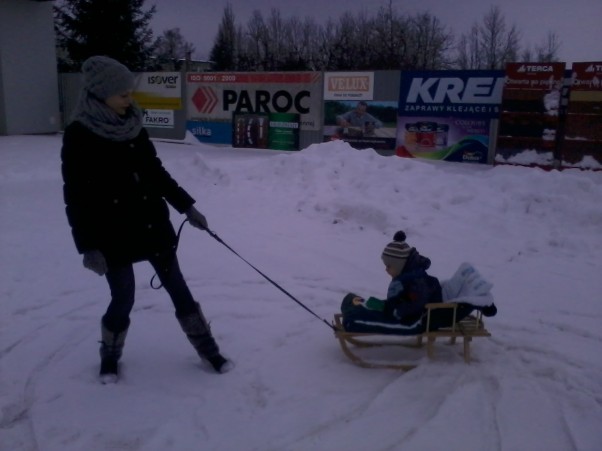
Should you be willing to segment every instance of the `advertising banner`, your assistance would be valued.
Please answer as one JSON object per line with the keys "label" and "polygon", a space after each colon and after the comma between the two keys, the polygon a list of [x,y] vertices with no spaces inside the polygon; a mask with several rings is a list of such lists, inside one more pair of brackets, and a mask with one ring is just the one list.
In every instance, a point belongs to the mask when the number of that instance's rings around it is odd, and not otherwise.
{"label": "advertising banner", "polygon": [[460,162],[487,163],[488,155],[491,120],[486,119],[457,117],[432,118],[426,117],[398,117],[399,134],[397,156],[410,157]]}
{"label": "advertising banner", "polygon": [[240,148],[249,148],[268,149],[268,137],[269,121],[268,114],[264,113],[249,114],[247,113],[235,113],[233,116],[233,126],[232,146]]}
{"label": "advertising banner", "polygon": [[143,126],[149,128],[175,128],[174,110],[160,110],[144,109],[143,112]]}
{"label": "advertising banner", "polygon": [[351,101],[331,100],[325,102],[324,125],[323,129],[324,141],[343,140],[348,143],[354,148],[358,149],[371,148],[381,150],[394,150],[397,124],[396,114],[397,110],[397,101]]}
{"label": "advertising banner", "polygon": [[559,126],[559,110],[564,77],[565,63],[507,63],[506,68],[506,77],[502,97],[502,112],[499,123],[495,162],[527,165],[552,166],[556,157],[557,137]]}
{"label": "advertising banner", "polygon": [[487,163],[491,145],[490,140],[492,121],[499,117],[504,78],[504,71],[475,71],[411,71],[402,73],[397,123],[396,152],[398,156],[461,162]]}
{"label": "advertising banner", "polygon": [[187,128],[196,136],[199,141],[217,144],[231,144],[233,137],[233,114],[260,114],[289,113],[298,114],[300,118],[300,131],[316,131],[321,129],[322,81],[322,73],[306,72],[222,73],[187,73],[187,101],[188,115]]}
{"label": "advertising banner", "polygon": [[269,148],[275,150],[281,150],[286,151],[295,150],[299,150],[300,115],[295,113],[274,113],[269,115]]}
{"label": "advertising banner", "polygon": [[135,88],[132,96],[143,111],[143,124],[152,138],[177,139],[183,139],[186,133],[185,114],[182,93],[184,85],[182,81],[183,75],[179,72],[144,72],[135,74]]}
{"label": "advertising banner", "polygon": [[136,80],[136,87],[132,96],[142,109],[169,110],[178,110],[182,109],[182,87],[181,74],[178,72],[146,72],[137,75]]}
{"label": "advertising banner", "polygon": [[602,61],[598,62],[585,62],[573,63],[572,67],[571,84],[565,122],[564,140],[561,147],[562,167],[577,167],[585,169],[602,169]]}
{"label": "advertising banner", "polygon": [[299,149],[299,115],[294,113],[274,113],[270,114],[262,113],[234,113],[233,118],[233,130],[232,143],[233,147],[266,149],[291,151]]}
{"label": "advertising banner", "polygon": [[324,74],[324,100],[373,100],[374,82],[374,72],[328,72]]}

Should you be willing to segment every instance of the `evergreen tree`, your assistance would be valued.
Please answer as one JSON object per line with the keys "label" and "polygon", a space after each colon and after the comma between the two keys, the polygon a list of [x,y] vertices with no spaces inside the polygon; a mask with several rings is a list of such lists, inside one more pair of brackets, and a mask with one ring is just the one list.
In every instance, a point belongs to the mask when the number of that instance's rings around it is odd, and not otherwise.
{"label": "evergreen tree", "polygon": [[195,49],[193,45],[185,40],[181,33],[179,28],[164,30],[163,34],[155,42],[154,47],[155,67],[160,70],[181,70],[184,62],[189,60]]}
{"label": "evergreen tree", "polygon": [[134,71],[145,70],[152,53],[152,32],[148,25],[156,9],[154,5],[144,12],[143,8],[145,0],[61,0],[54,8],[60,70],[78,71],[83,61],[94,55],[105,55],[120,61]]}
{"label": "evergreen tree", "polygon": [[224,9],[224,13],[210,54],[210,59],[213,63],[214,70],[236,70],[236,56],[237,50],[236,39],[237,33],[235,23],[235,18],[231,4],[228,3]]}

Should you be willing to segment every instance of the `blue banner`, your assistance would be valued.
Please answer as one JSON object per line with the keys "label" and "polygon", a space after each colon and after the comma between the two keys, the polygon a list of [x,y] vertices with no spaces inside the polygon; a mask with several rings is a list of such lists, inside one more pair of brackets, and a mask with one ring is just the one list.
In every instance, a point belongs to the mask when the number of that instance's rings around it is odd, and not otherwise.
{"label": "blue banner", "polygon": [[399,108],[399,116],[477,117],[483,119],[491,119],[499,117],[504,83],[504,71],[500,70],[458,70],[456,71],[412,71],[402,72],[400,87]]}

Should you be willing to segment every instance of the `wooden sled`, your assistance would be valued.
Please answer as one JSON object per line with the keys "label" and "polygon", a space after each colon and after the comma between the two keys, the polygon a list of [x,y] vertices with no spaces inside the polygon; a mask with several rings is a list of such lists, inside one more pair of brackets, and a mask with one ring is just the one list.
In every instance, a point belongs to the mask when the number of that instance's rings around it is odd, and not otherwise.
{"label": "wooden sled", "polygon": [[[454,303],[428,303],[426,307],[426,328],[424,332],[418,335],[402,336],[374,333],[358,333],[345,331],[342,322],[342,314],[334,314],[335,336],[339,341],[344,354],[354,363],[364,368],[387,368],[405,371],[415,368],[418,364],[402,363],[386,363],[368,362],[353,352],[349,344],[359,348],[393,346],[399,346],[413,348],[422,348],[425,340],[428,358],[434,358],[434,345],[437,338],[450,338],[450,344],[455,344],[457,338],[463,338],[463,355],[465,362],[469,363],[471,359],[470,350],[470,344],[473,337],[488,337],[492,335],[486,330],[483,320],[481,311],[469,316],[458,322],[455,321],[458,304]],[[431,313],[437,309],[453,309],[453,315],[452,326],[431,330]]]}

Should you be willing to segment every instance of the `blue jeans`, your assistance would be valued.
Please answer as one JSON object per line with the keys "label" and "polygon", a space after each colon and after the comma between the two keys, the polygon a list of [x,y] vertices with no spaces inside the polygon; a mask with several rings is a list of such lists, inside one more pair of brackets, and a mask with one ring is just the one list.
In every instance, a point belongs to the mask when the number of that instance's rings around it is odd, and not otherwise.
{"label": "blue jeans", "polygon": [[[118,333],[128,328],[130,321],[129,317],[135,301],[135,280],[133,264],[128,264],[123,266],[109,268],[106,277],[111,293],[111,301],[102,319],[104,326],[112,332]],[[161,258],[148,260],[155,270],[162,285],[170,296],[176,311],[176,316],[184,316],[199,310],[184,279],[176,256],[172,255],[169,259]]]}

